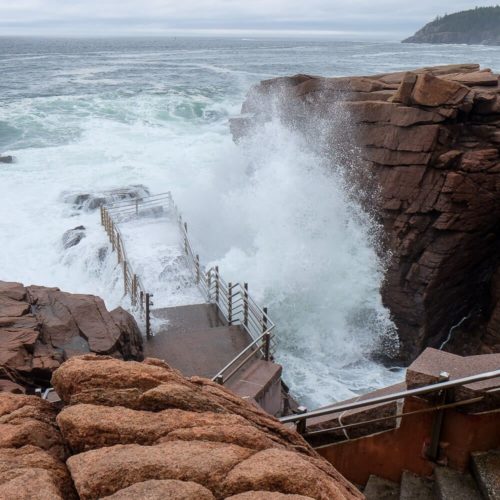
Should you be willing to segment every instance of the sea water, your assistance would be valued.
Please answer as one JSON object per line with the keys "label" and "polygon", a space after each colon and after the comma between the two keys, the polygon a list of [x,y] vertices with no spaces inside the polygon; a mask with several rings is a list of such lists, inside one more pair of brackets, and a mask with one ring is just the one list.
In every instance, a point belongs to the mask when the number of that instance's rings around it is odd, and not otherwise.
{"label": "sea water", "polygon": [[[297,398],[313,407],[399,381],[403,373],[378,364],[370,355],[382,344],[389,346],[397,344],[397,331],[380,297],[386,262],[377,250],[379,229],[375,218],[360,207],[355,194],[346,188],[341,166],[317,155],[300,136],[274,120],[236,146],[229,132],[228,117],[238,114],[248,88],[263,79],[300,73],[334,76],[388,72],[428,65],[475,62],[500,71],[500,51],[497,47],[405,45],[394,42],[345,42],[320,39],[202,38],[175,38],[95,39],[54,39],[0,38],[0,152],[18,158],[13,165],[0,164],[0,279],[58,287],[67,291],[101,295],[109,308],[128,304],[123,294],[121,273],[96,212],[78,210],[68,202],[68,193],[93,193],[140,183],[155,193],[170,191],[188,223],[191,238],[205,265],[219,265],[225,280],[247,282],[258,303],[268,306],[278,337],[277,360],[284,365],[284,377]],[[164,244],[157,229],[144,225],[130,243],[143,280],[161,292],[157,306],[190,303],[200,299],[190,285],[176,286],[176,278],[187,279],[173,248],[174,235],[166,229]],[[83,224],[87,235],[78,245],[66,250],[61,241],[64,231]]]}

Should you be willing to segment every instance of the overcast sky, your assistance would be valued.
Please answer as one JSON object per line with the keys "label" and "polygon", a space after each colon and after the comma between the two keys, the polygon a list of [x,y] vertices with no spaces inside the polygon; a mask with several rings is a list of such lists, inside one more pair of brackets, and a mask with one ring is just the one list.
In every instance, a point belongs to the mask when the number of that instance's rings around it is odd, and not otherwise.
{"label": "overcast sky", "polygon": [[230,33],[234,30],[240,33],[285,34],[308,34],[338,36],[342,38],[375,37],[397,39],[409,35],[438,15],[473,8],[477,5],[496,5],[499,1],[437,0],[0,0],[0,35],[128,35],[195,34],[207,32]]}

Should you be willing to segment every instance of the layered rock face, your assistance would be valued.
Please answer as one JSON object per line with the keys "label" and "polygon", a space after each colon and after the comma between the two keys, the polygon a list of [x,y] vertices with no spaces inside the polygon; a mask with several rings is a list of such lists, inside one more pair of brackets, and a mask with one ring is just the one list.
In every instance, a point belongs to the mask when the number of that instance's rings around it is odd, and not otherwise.
{"label": "layered rock face", "polygon": [[65,293],[56,288],[49,288],[34,286],[24,287],[21,283],[0,282],[0,387],[11,392],[23,392],[25,387],[36,386],[49,387],[52,372],[71,356],[92,352],[111,355],[125,359],[142,359],[142,337],[134,318],[120,307],[108,313],[102,300],[96,296]]}
{"label": "layered rock face", "polygon": [[500,205],[500,91],[498,75],[472,64],[419,69],[415,71],[364,77],[324,78],[302,75],[265,81],[251,90],[242,108],[243,116],[232,120],[231,127],[236,141],[276,115],[291,127],[303,131],[317,147],[333,157],[332,166],[339,161],[349,166],[350,181],[356,184],[360,199],[369,210],[375,210],[382,222],[386,238],[384,250],[390,252],[391,258],[382,293],[384,302],[390,309],[399,331],[402,359],[413,360],[426,345],[438,346],[447,339],[450,329],[465,318],[473,322],[454,349],[468,354],[500,352],[500,273],[498,264]]}
{"label": "layered rock face", "polygon": [[[186,379],[159,360],[147,359],[142,363],[121,361],[107,356],[86,355],[69,359],[54,373],[53,384],[66,405],[57,416],[51,404],[33,397],[0,393],[0,497],[8,500],[16,498],[72,498],[75,493],[80,498],[209,500],[227,498],[244,500],[355,499],[364,497],[328,463],[317,455],[301,437],[258,408],[208,380],[195,377]],[[33,484],[29,479],[36,476],[35,486],[44,493],[33,497]]]}

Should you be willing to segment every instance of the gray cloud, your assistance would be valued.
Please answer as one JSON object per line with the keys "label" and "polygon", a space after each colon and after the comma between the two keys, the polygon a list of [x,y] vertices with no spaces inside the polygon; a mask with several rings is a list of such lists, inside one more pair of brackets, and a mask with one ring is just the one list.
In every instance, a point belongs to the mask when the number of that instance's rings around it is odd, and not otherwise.
{"label": "gray cloud", "polygon": [[[194,33],[210,30],[225,32],[229,30],[261,31],[268,34],[272,32],[311,32],[343,36],[380,36],[395,37],[408,35],[436,16],[475,7],[478,3],[468,0],[442,0],[439,4],[434,0],[307,0],[84,0],[0,0],[0,35],[20,34],[25,35],[67,35],[71,34],[88,35],[164,34],[181,32]],[[496,5],[498,0],[482,1],[480,5]]]}

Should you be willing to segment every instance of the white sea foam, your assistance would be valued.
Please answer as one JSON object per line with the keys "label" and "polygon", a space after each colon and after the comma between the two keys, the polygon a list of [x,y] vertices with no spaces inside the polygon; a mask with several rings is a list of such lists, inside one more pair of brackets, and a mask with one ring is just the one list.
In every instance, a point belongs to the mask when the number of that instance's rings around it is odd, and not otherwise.
{"label": "white sea foam", "polygon": [[[63,191],[91,192],[143,183],[155,193],[170,191],[189,223],[192,242],[206,264],[219,264],[226,280],[250,282],[250,290],[275,320],[279,339],[278,360],[284,364],[284,376],[300,399],[314,406],[362,392],[399,380],[401,376],[370,360],[370,355],[383,339],[394,340],[394,327],[379,295],[385,267],[375,251],[376,225],[346,188],[341,165],[328,164],[297,135],[275,121],[237,147],[230,139],[226,117],[239,113],[241,102],[249,86],[266,74],[316,73],[357,74],[425,65],[476,59],[498,70],[498,51],[488,48],[468,48],[461,54],[449,49],[367,44],[346,44],[297,47],[297,43],[254,41],[240,49],[230,40],[222,50],[205,48],[204,43],[186,40],[179,50],[158,50],[147,44],[141,51],[116,50],[116,42],[102,41],[101,52],[53,54],[39,68],[26,58],[36,50],[17,56],[15,51],[2,61],[10,65],[19,60],[19,75],[4,71],[7,96],[0,107],[1,153],[14,154],[19,163],[0,166],[0,278],[60,287],[71,292],[92,293],[102,296],[108,307],[127,306],[120,269],[96,213],[78,211],[61,200]],[[174,235],[165,229],[164,240],[146,224],[128,240],[138,273],[155,288],[155,305],[183,304],[197,300],[197,291],[189,286],[174,286],[175,279],[186,278],[175,249]],[[60,240],[65,231],[79,225],[86,226],[86,237],[76,246],[65,250]],[[98,81],[120,84],[119,90],[111,90]],[[102,75],[93,69],[112,68]],[[386,53],[400,54],[388,61]],[[362,51],[366,56],[353,58]]]}

